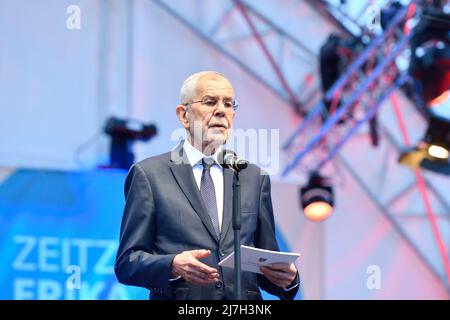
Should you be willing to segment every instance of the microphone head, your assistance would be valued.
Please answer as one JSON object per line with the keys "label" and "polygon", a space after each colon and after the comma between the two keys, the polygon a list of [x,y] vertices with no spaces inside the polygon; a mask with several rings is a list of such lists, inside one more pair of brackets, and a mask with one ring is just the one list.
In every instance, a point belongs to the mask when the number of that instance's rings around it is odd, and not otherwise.
{"label": "microphone head", "polygon": [[231,150],[224,149],[218,158],[219,162],[223,168],[226,168],[231,169],[236,171],[240,171],[248,167],[248,161],[243,158],[239,157],[237,157],[235,152]]}
{"label": "microphone head", "polygon": [[231,167],[234,161],[235,160],[233,160],[236,155],[234,151],[228,149],[224,149],[219,156],[218,159],[219,164],[224,168],[230,168],[230,165]]}
{"label": "microphone head", "polygon": [[248,164],[248,161],[242,158],[238,157],[239,158],[235,158],[234,167],[237,171],[240,171],[247,168]]}

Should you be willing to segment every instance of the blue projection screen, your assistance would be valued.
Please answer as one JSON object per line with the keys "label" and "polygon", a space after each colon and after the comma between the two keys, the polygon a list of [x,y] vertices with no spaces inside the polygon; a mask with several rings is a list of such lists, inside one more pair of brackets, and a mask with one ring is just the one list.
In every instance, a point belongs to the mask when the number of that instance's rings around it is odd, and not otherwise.
{"label": "blue projection screen", "polygon": [[113,267],[118,244],[121,218],[124,203],[123,186],[126,172],[117,170],[73,172],[23,170],[16,170],[0,184],[0,247],[2,259],[0,261],[0,299],[148,299],[148,293],[146,289],[125,286],[118,283],[115,277]]}

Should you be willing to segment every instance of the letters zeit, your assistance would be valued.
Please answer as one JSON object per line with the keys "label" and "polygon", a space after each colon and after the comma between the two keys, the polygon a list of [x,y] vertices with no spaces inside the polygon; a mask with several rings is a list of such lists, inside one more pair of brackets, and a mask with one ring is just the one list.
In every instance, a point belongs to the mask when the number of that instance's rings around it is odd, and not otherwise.
{"label": "letters zeit", "polygon": [[178,312],[179,315],[200,315],[208,318],[213,314],[211,313],[220,314],[230,317],[234,315],[271,315],[271,305],[264,304],[264,305],[239,304],[229,305],[222,305],[220,310],[214,307],[200,306],[190,306],[187,304],[184,306],[179,307]]}
{"label": "letters zeit", "polygon": [[[16,235],[13,239],[14,244],[18,250],[13,262],[13,270],[22,274],[29,272],[33,278],[15,277],[14,282],[14,298],[31,299],[50,298],[54,299],[69,298],[75,293],[73,292],[70,296],[64,297],[66,287],[65,280],[70,277],[69,266],[74,265],[78,266],[81,274],[92,273],[100,277],[110,276],[114,274],[113,266],[114,258],[117,248],[117,241],[102,239],[83,239],[79,238],[39,237],[28,235]],[[105,287],[100,283],[87,283],[82,281],[81,294],[87,298],[95,298]],[[54,274],[57,278],[48,279],[36,278],[37,273],[40,277],[44,274]],[[57,280],[64,276],[63,282]]]}

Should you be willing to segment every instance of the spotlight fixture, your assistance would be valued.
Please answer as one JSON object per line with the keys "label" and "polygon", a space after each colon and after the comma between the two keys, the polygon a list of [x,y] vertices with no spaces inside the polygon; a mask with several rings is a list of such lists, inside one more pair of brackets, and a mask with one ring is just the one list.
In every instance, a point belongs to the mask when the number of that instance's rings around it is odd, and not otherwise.
{"label": "spotlight fixture", "polygon": [[403,151],[400,156],[399,161],[400,163],[413,168],[421,167],[428,170],[447,175],[450,175],[450,164],[449,160],[450,150],[450,120],[446,118],[437,115],[431,112],[428,128],[423,139],[417,146]]}
{"label": "spotlight fixture", "polygon": [[413,36],[411,40],[411,59],[409,68],[409,72],[413,77],[415,81],[415,89],[419,97],[423,100],[423,104],[429,107],[431,107],[447,97],[450,86],[450,26],[449,28],[450,15],[442,10],[434,7],[429,7],[424,12],[420,20],[413,30]]}
{"label": "spotlight fixture", "polygon": [[427,150],[428,156],[434,160],[439,161],[448,162],[449,158],[450,144],[450,120],[439,116],[432,113],[427,131],[424,140],[427,144]]}
{"label": "spotlight fixture", "polygon": [[450,15],[445,9],[443,1],[434,1],[434,5],[427,6],[424,10],[419,21],[412,31],[413,35],[411,41],[411,59],[408,71],[414,80],[415,99],[424,110],[428,118],[428,127],[423,139],[417,145],[402,152],[399,159],[399,163],[415,168],[419,167],[442,174],[450,175],[450,164],[449,160],[450,146],[450,118],[448,114],[448,103],[450,88],[450,28],[448,23]]}
{"label": "spotlight fixture", "polygon": [[446,149],[440,146],[436,145],[430,145],[427,150],[429,155],[432,157],[439,159],[444,159],[444,160],[449,158],[449,151]]}
{"label": "spotlight fixture", "polygon": [[300,197],[303,210],[306,217],[313,221],[319,222],[328,218],[333,213],[334,200],[333,189],[329,181],[317,172],[310,173],[308,184],[300,189]]}
{"label": "spotlight fixture", "polygon": [[[389,23],[402,8],[404,7],[400,1],[395,1],[390,3],[387,7],[381,10],[380,21],[382,29],[385,30]],[[404,19],[397,27],[397,29],[402,29],[406,21]]]}
{"label": "spotlight fixture", "polygon": [[[339,77],[342,72],[342,60],[343,58],[339,51],[342,46],[343,39],[342,36],[335,34],[331,34],[326,41],[322,46],[320,50],[320,69],[322,90],[324,94],[335,82]],[[331,101],[325,100],[324,101],[328,110],[330,109]]]}
{"label": "spotlight fixture", "polygon": [[106,123],[104,131],[111,137],[110,154],[110,163],[109,167],[114,168],[119,168],[128,170],[134,162],[134,155],[131,149],[133,142],[138,140],[143,141],[147,141],[154,137],[157,133],[157,127],[153,124],[145,124],[139,121],[131,119],[119,119],[115,117],[110,117]]}
{"label": "spotlight fixture", "polygon": [[[345,85],[342,89],[334,93],[333,97],[327,97],[326,94],[342,74],[367,46],[369,42],[367,33],[360,36],[346,36],[331,33],[320,49],[319,60],[322,92],[323,96],[322,100],[325,107],[321,112],[322,120],[324,121],[339,108],[351,89],[349,85]],[[378,133],[377,122],[374,115],[369,122],[372,144],[377,147],[378,141]],[[342,125],[350,120],[354,119],[355,108],[358,104],[354,103],[345,114],[338,120],[338,124]],[[369,63],[365,63],[361,68],[361,72],[365,72],[369,65],[376,63],[377,57]]]}

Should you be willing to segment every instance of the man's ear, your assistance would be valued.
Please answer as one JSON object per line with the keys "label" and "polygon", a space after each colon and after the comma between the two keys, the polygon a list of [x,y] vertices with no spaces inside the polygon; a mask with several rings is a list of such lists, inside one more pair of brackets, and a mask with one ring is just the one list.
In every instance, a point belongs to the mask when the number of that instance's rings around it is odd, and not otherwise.
{"label": "man's ear", "polygon": [[189,123],[188,119],[187,106],[181,105],[177,105],[176,110],[176,114],[180,122],[183,126],[185,129],[189,129]]}

